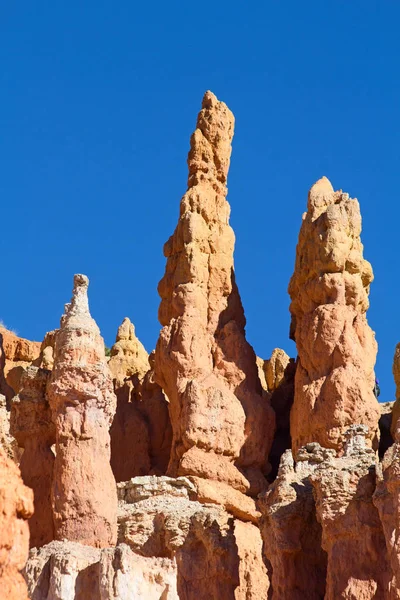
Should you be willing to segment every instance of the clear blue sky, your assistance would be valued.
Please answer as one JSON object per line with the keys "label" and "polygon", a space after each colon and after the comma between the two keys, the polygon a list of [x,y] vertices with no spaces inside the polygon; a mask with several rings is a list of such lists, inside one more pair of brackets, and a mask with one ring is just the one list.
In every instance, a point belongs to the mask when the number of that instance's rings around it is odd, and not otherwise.
{"label": "clear blue sky", "polygon": [[64,303],[70,298],[73,273],[82,271],[90,277],[90,306],[108,345],[112,345],[119,322],[129,315],[148,351],[154,347],[159,332],[157,284],[165,269],[162,247],[177,223],[180,199],[186,188],[186,156],[203,94],[209,88],[230,106],[237,119],[229,183],[229,198],[237,240],[235,256],[237,278],[247,318],[247,336],[259,355],[266,358],[277,345],[294,355],[294,345],[288,339],[289,320],[287,286],[293,269],[297,237],[310,185],[323,175],[361,202],[365,255],[375,270],[369,318],[379,344],[377,372],[382,384],[382,400],[393,400],[392,356],[400,335],[400,287],[398,247],[400,216],[398,195],[400,120],[400,3],[395,1],[344,1],[186,2],[76,1],[3,2],[0,11],[0,163],[2,287],[0,317],[23,336],[41,340],[47,330],[57,327]]}

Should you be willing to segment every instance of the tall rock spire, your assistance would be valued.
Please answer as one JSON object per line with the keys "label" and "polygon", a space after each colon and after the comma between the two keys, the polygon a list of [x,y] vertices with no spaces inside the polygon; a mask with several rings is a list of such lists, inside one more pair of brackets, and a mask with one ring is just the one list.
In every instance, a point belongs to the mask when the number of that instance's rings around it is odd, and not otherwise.
{"label": "tall rock spire", "polygon": [[345,431],[354,423],[368,425],[368,441],[376,448],[378,440],[379,407],[373,391],[375,383],[374,368],[377,350],[374,333],[367,323],[366,312],[369,306],[368,293],[373,277],[371,265],[363,257],[363,247],[360,239],[361,219],[358,201],[341,191],[335,192],[327,178],[323,177],[313,185],[309,193],[307,211],[304,215],[297,247],[295,269],[289,285],[291,301],[290,310],[292,317],[291,336],[296,342],[299,357],[295,379],[295,397],[291,415],[291,433],[294,452],[307,442],[319,442],[322,446],[342,451]]}
{"label": "tall rock spire", "polygon": [[263,487],[268,466],[268,455],[274,431],[274,413],[263,396],[254,351],[245,339],[245,318],[235,279],[233,266],[234,234],[229,224],[230,207],[226,199],[228,174],[234,125],[234,118],[229,109],[210,92],[206,92],[191,141],[188,163],[189,168],[188,189],[181,201],[179,221],[174,233],[164,246],[164,253],[167,258],[166,271],[159,285],[160,297],[159,320],[163,326],[156,349],[155,364],[156,381],[163,387],[170,401],[170,410],[173,433],[173,444],[168,472],[172,475],[191,475],[227,483],[242,492],[257,493]]}
{"label": "tall rock spire", "polygon": [[115,412],[116,402],[111,375],[105,358],[104,343],[97,326],[90,314],[87,295],[88,279],[85,275],[75,275],[72,302],[66,305],[60,328],[56,335],[53,369],[48,389],[48,395],[56,430],[56,455],[53,482],[53,511],[56,539],[64,539],[98,547],[105,547],[115,544],[117,531],[117,501],[115,481],[110,466],[110,442],[109,429]]}

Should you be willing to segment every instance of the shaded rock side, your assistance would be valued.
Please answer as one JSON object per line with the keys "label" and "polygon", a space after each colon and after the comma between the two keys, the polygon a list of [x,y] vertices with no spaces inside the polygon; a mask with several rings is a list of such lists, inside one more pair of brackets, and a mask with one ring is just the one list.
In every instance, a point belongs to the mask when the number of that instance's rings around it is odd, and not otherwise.
{"label": "shaded rock side", "polygon": [[6,455],[10,458],[18,465],[22,454],[22,449],[20,449],[16,440],[10,431],[10,411],[7,405],[6,397],[0,393],[0,447],[5,451]]}
{"label": "shaded rock side", "polygon": [[29,529],[26,521],[33,513],[33,494],[31,490],[23,485],[19,470],[13,461],[6,456],[4,450],[0,447],[0,597],[9,600],[28,600],[26,585],[20,572],[24,566],[29,552]]}
{"label": "shaded rock side", "polygon": [[111,442],[111,464],[116,481],[126,481],[133,477],[151,474],[165,474],[170,456],[172,433],[168,408],[168,402],[161,388],[154,380],[154,355],[149,356],[135,334],[134,326],[126,317],[118,331],[115,345],[111,349],[109,365],[113,378],[117,401],[116,413],[110,430]]}
{"label": "shaded rock side", "polygon": [[187,600],[217,598],[221,600],[261,600],[268,597],[269,582],[267,572],[262,557],[262,542],[259,529],[253,524],[234,519],[219,506],[199,502],[196,486],[186,477],[173,478],[165,477],[140,477],[118,484],[119,508],[119,544],[129,544],[133,551],[146,557],[156,557],[172,561],[177,567],[177,592],[180,600]]}
{"label": "shaded rock side", "polygon": [[379,407],[373,391],[375,383],[374,368],[377,350],[374,333],[367,323],[366,314],[369,304],[368,293],[373,277],[371,265],[363,257],[363,247],[360,240],[361,219],[358,201],[340,191],[336,192],[324,176],[309,191],[307,212],[304,214],[297,247],[295,269],[289,285],[292,339],[296,342],[299,357],[295,380],[295,397],[291,415],[291,433],[294,452],[304,444],[315,441],[326,447],[342,451],[345,431],[356,422],[369,427],[369,442],[376,450],[379,437],[378,423],[380,415]]}
{"label": "shaded rock side", "polygon": [[395,382],[396,390],[396,400],[393,405],[392,411],[391,426],[391,433],[393,440],[396,436],[396,430],[400,428],[400,424],[399,420],[400,416],[400,342],[396,347],[393,361],[393,365],[392,369]]}
{"label": "shaded rock side", "polygon": [[169,400],[173,439],[168,475],[191,475],[228,483],[241,492],[256,494],[265,486],[264,474],[268,472],[268,455],[274,432],[274,414],[262,393],[254,351],[245,339],[245,318],[235,279],[233,267],[234,234],[228,222],[230,210],[226,197],[226,184],[231,152],[234,122],[232,112],[210,92],[206,92],[193,136],[188,161],[189,170],[188,190],[181,200],[179,221],[175,231],[163,248],[167,261],[165,274],[159,285],[160,297],[159,320],[163,327],[156,347],[155,364],[155,380],[164,390]]}
{"label": "shaded rock side", "polygon": [[365,442],[368,431],[366,426],[354,425],[346,433],[346,439],[343,456],[339,458],[330,457],[316,468],[310,479],[314,489],[317,517],[322,527],[322,546],[328,556],[327,578],[325,600],[389,598],[389,586],[392,576],[387,554],[384,535],[378,512],[372,501],[376,480],[376,453],[370,448],[366,447]]}
{"label": "shaded rock side", "polygon": [[27,366],[38,363],[40,352],[40,342],[31,341],[17,336],[16,334],[0,325],[0,393],[6,396],[8,403],[13,396],[19,392],[22,373]]}
{"label": "shaded rock side", "polygon": [[52,500],[55,531],[55,539],[80,542],[90,546],[107,547],[115,543],[117,531],[117,502],[115,481],[110,464],[110,443],[109,428],[115,413],[116,403],[111,374],[106,362],[103,339],[95,322],[90,315],[87,296],[88,278],[83,275],[75,275],[72,300],[66,307],[55,341],[54,366],[48,386],[48,396],[56,431],[56,455],[54,467]]}
{"label": "shaded rock side", "polygon": [[377,466],[377,483],[373,498],[373,501],[378,510],[384,533],[388,555],[393,575],[393,578],[390,585],[390,593],[388,598],[396,600],[400,598],[400,436],[397,429],[394,443],[386,452],[382,462]]}
{"label": "shaded rock side", "polygon": [[54,530],[52,514],[51,492],[53,479],[53,472],[55,457],[51,448],[55,441],[55,427],[52,421],[51,409],[46,396],[46,388],[50,374],[49,371],[29,365],[22,376],[20,393],[11,400],[11,431],[17,440],[20,447],[24,449],[20,463],[21,475],[25,484],[34,491],[34,515],[29,519],[30,537],[30,547],[45,545],[54,539]]}
{"label": "shaded rock side", "polygon": [[271,596],[272,600],[320,600],[324,598],[327,566],[327,556],[321,546],[322,529],[316,518],[313,493],[310,476],[319,464],[325,460],[332,451],[322,449],[318,444],[311,443],[298,451],[295,464],[291,450],[287,450],[282,456],[277,477],[266,493],[260,497],[259,505],[263,516],[260,524],[263,540],[265,557],[268,564],[272,591]]}

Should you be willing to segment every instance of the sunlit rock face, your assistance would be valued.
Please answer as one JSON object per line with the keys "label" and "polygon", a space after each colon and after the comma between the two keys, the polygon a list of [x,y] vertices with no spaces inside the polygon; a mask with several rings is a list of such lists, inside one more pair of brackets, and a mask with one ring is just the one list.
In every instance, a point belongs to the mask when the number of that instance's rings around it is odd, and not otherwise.
{"label": "sunlit rock face", "polygon": [[115,480],[110,465],[110,441],[109,430],[116,408],[116,402],[111,374],[106,361],[103,340],[96,324],[90,315],[87,296],[88,278],[83,275],[75,275],[72,300],[66,307],[55,341],[54,364],[48,388],[48,396],[56,432],[56,456],[54,466],[52,498],[55,533],[55,539],[79,542],[90,546],[105,547],[115,544],[117,535],[117,500]]}
{"label": "sunlit rock face", "polygon": [[188,475],[223,483],[243,494],[256,495],[266,486],[265,476],[269,471],[268,458],[275,426],[274,414],[262,392],[254,351],[245,339],[245,318],[234,275],[233,264],[234,234],[229,224],[230,208],[226,198],[234,119],[230,110],[211,93],[206,92],[192,138],[188,161],[189,170],[188,189],[181,201],[179,221],[174,233],[165,245],[164,253],[167,258],[165,274],[159,285],[160,300],[159,319],[163,327],[157,344],[155,358],[155,379],[164,390],[169,400],[173,439],[168,475]]}
{"label": "sunlit rock face", "polygon": [[299,357],[296,371],[294,404],[291,413],[291,436],[294,453],[307,442],[319,442],[322,446],[342,451],[345,431],[354,423],[368,426],[368,443],[377,449],[379,436],[378,422],[380,415],[379,406],[374,394],[375,378],[374,371],[377,349],[374,333],[367,323],[366,314],[369,305],[368,294],[373,275],[371,265],[363,257],[363,247],[360,240],[361,219],[358,201],[341,191],[335,192],[325,176],[314,185],[309,192],[307,212],[304,214],[297,247],[295,268],[289,287],[291,301],[290,310],[292,317],[291,334],[296,343]]}

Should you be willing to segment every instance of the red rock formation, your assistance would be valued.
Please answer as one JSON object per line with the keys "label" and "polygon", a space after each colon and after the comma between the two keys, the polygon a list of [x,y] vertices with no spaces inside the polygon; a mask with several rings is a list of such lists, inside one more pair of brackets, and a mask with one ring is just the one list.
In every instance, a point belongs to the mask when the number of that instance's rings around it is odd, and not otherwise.
{"label": "red rock formation", "polygon": [[356,425],[347,430],[344,454],[341,458],[330,458],[319,465],[310,477],[316,500],[317,519],[322,525],[322,546],[328,556],[327,583],[325,600],[388,598],[391,573],[386,550],[384,534],[377,510],[373,504],[372,498],[375,487],[375,478],[376,456],[373,450],[365,446],[365,438],[368,433],[367,426]]}
{"label": "red rock formation", "polygon": [[115,482],[110,465],[110,444],[109,429],[115,412],[116,404],[111,375],[106,362],[103,339],[95,322],[90,315],[87,296],[88,280],[85,275],[75,275],[73,295],[71,304],[67,304],[55,342],[54,365],[48,388],[48,395],[56,430],[56,456],[54,469],[53,498],[53,509],[56,540],[64,539],[98,547],[108,547],[116,542],[116,532],[117,500]]}
{"label": "red rock formation", "polygon": [[34,513],[29,522],[31,547],[39,547],[48,543],[54,539],[54,529],[52,516],[51,493],[54,462],[55,458],[51,448],[55,441],[55,429],[52,421],[50,407],[46,397],[46,387],[50,372],[30,365],[22,376],[20,393],[12,399],[11,408],[11,432],[17,440],[20,447],[24,449],[20,463],[21,474],[25,484],[34,491]]}
{"label": "red rock formation", "polygon": [[160,300],[159,319],[163,327],[156,347],[155,364],[155,379],[169,397],[173,441],[168,473],[172,475],[191,475],[226,483],[242,492],[257,494],[265,484],[264,476],[268,471],[268,455],[274,432],[274,414],[263,396],[258,374],[255,354],[245,338],[245,319],[233,271],[234,234],[228,223],[230,209],[226,199],[226,183],[230,159],[234,120],[232,112],[210,92],[206,92],[192,139],[188,160],[189,169],[188,190],[181,201],[179,222],[173,235],[164,246],[164,253],[167,258],[166,272],[159,285]]}
{"label": "red rock formation", "polygon": [[40,342],[30,341],[26,339],[18,337],[14,332],[8,330],[4,327],[0,325],[0,393],[6,396],[8,403],[13,396],[19,392],[22,373],[26,367],[38,361],[40,353]]}
{"label": "red rock formation", "polygon": [[28,525],[25,521],[33,514],[33,492],[26,487],[22,483],[18,467],[6,455],[2,448],[0,448],[0,597],[6,600],[28,600],[26,585],[20,573],[28,556],[29,544],[29,532]]}
{"label": "red rock formation", "polygon": [[308,442],[319,442],[322,446],[342,450],[345,430],[354,423],[365,424],[369,429],[369,441],[376,449],[378,444],[378,423],[380,412],[373,390],[375,383],[374,368],[377,346],[373,332],[368,325],[365,315],[369,305],[368,294],[373,275],[371,266],[363,257],[363,247],[360,240],[361,220],[358,201],[339,191],[335,193],[328,179],[322,178],[309,190],[308,209],[303,218],[297,248],[295,269],[289,287],[291,302],[290,309],[292,316],[291,334],[296,343],[299,357],[295,380],[295,397],[291,415],[291,433],[294,452]]}
{"label": "red rock formation", "polygon": [[321,546],[321,525],[316,521],[315,508],[310,476],[318,465],[329,457],[333,450],[322,449],[319,444],[311,443],[300,449],[294,463],[291,451],[287,450],[282,456],[277,478],[260,500],[260,505],[263,515],[261,526],[266,560],[271,565],[270,572],[272,592],[272,600],[319,600],[324,598],[325,589],[327,557]]}
{"label": "red rock formation", "polygon": [[154,382],[154,356],[148,354],[136,336],[133,324],[126,317],[118,330],[116,344],[112,347],[109,365],[114,381],[114,387],[117,397],[117,408],[110,432],[111,440],[111,464],[116,481],[126,481],[132,477],[151,474],[165,474],[169,459],[172,435],[167,401],[160,386]]}

